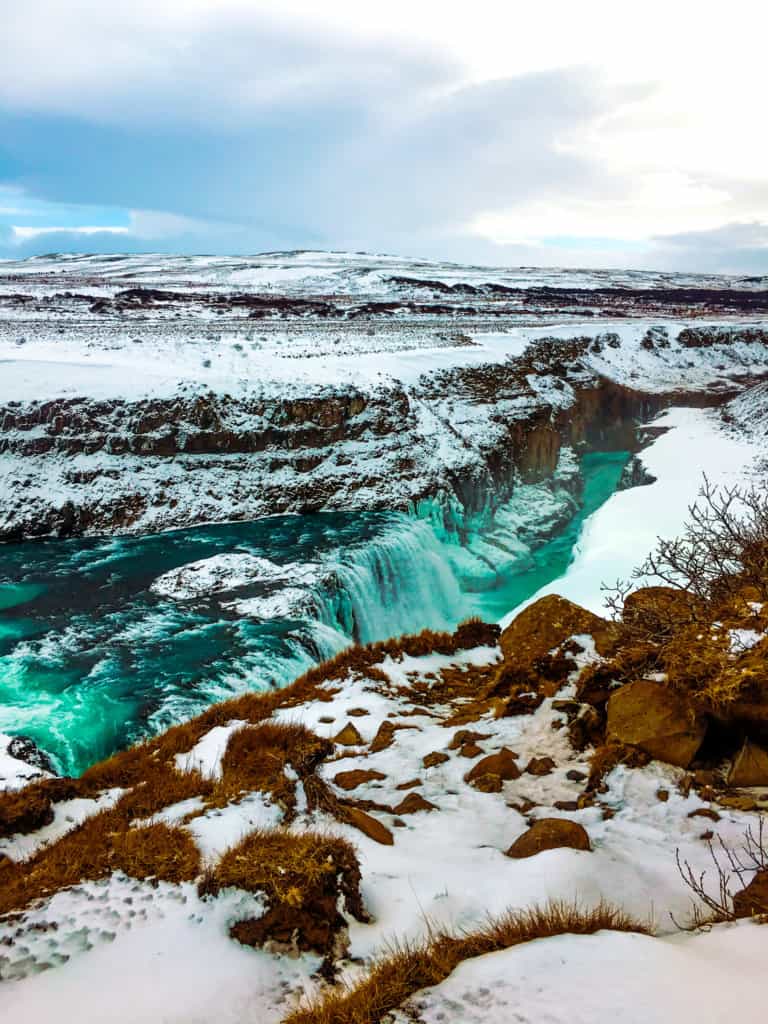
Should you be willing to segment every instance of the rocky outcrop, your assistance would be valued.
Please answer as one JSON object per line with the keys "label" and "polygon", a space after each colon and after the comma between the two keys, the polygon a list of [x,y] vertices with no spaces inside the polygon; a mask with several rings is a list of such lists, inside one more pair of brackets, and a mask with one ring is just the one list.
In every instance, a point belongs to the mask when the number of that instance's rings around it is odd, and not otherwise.
{"label": "rocky outcrop", "polygon": [[666,686],[649,680],[639,680],[620,687],[610,698],[607,707],[607,739],[609,743],[626,744],[638,747],[652,757],[685,768],[690,764],[702,743],[706,730],[705,720],[693,710],[688,702]]}
{"label": "rocky outcrop", "polygon": [[734,759],[728,775],[728,785],[735,787],[768,786],[768,750],[746,739]]}
{"label": "rocky outcrop", "polygon": [[582,825],[569,820],[558,818],[544,818],[537,821],[513,843],[506,852],[507,856],[516,859],[528,858],[542,852],[560,848],[567,848],[583,851],[591,851],[590,837]]}

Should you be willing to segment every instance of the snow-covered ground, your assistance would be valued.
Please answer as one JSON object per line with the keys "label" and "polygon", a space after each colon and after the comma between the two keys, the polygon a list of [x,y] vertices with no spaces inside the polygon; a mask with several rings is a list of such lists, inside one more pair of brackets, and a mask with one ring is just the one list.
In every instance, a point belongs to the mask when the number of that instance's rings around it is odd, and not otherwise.
{"label": "snow-covered ground", "polygon": [[[277,710],[275,721],[301,723],[330,738],[352,722],[360,735],[359,746],[337,746],[337,756],[322,765],[323,778],[340,795],[374,802],[370,813],[392,833],[392,845],[384,845],[321,812],[309,813],[297,780],[299,817],[292,829],[312,827],[347,837],[357,848],[370,923],[349,922],[350,956],[343,969],[349,982],[360,976],[360,962],[385,950],[393,938],[421,940],[435,927],[458,931],[482,926],[488,915],[560,899],[590,907],[604,898],[654,927],[657,938],[604,933],[588,938],[562,936],[467,962],[442,984],[414,998],[416,1019],[432,1024],[447,1020],[491,1024],[619,1020],[664,1024],[691,1019],[724,1024],[726,1008],[747,1024],[762,1020],[762,954],[766,936],[750,923],[718,927],[708,935],[680,934],[672,920],[686,921],[692,905],[676,868],[675,851],[697,871],[712,869],[704,831],[713,830],[728,846],[738,846],[753,815],[713,805],[682,785],[687,773],[656,761],[644,769],[614,768],[599,799],[582,809],[558,810],[556,801],[575,801],[582,792],[588,754],[571,748],[564,714],[547,698],[533,715],[503,718],[485,714],[468,726],[478,733],[479,754],[452,742],[460,730],[447,722],[455,707],[438,703],[416,704],[408,689],[445,671],[497,663],[497,648],[480,647],[460,655],[386,658],[377,666],[378,676],[325,685],[330,699]],[[34,1024],[75,1017],[83,1024],[234,1024],[246,1018],[277,1024],[305,993],[317,992],[317,956],[294,957],[241,946],[226,935],[231,922],[260,912],[259,898],[230,889],[214,900],[201,900],[193,886],[143,883],[116,875],[61,892],[15,919],[0,920],[0,1014]],[[209,865],[253,828],[278,826],[283,812],[267,795],[257,792],[221,809],[210,809],[182,824],[202,803],[189,800],[164,810],[157,818],[189,829]],[[535,818],[562,817],[580,823],[588,832],[592,850],[555,849],[519,860],[504,856],[507,849]],[[497,793],[479,792],[464,781],[480,756],[511,749],[522,773]],[[176,766],[216,777],[223,744],[238,723],[212,729]],[[334,781],[338,773],[359,769],[381,774],[346,793]],[[392,745],[375,753],[368,748],[382,721],[396,726]],[[412,813],[390,809],[414,792],[434,806]],[[551,756],[555,767],[545,776],[524,771],[531,757]],[[596,657],[588,637],[580,637],[582,666]],[[444,751],[444,762],[425,769],[424,756]],[[24,855],[35,837],[19,837],[15,854]],[[567,683],[557,696],[568,699],[573,684]]]}

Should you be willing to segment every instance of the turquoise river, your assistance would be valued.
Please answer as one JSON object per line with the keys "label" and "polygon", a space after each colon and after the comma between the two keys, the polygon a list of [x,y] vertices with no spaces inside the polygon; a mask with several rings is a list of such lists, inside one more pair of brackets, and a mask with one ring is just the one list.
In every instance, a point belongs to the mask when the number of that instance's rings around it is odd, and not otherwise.
{"label": "turquoise river", "polygon": [[[65,774],[76,774],[98,759],[238,693],[284,685],[311,665],[355,641],[366,642],[425,628],[453,628],[470,614],[497,620],[568,569],[585,519],[616,490],[627,453],[584,455],[581,468],[584,485],[581,504],[555,535],[521,557],[502,559],[481,581],[464,571],[460,541],[434,526],[428,517],[395,513],[332,513],[276,517],[245,523],[211,526],[138,537],[56,540],[0,546],[0,732],[31,737]],[[149,589],[155,579],[186,564],[230,553],[256,556],[282,568],[279,585],[303,596],[302,611],[255,617],[232,605],[275,594],[276,582],[251,581],[231,592],[216,592],[182,600]]]}

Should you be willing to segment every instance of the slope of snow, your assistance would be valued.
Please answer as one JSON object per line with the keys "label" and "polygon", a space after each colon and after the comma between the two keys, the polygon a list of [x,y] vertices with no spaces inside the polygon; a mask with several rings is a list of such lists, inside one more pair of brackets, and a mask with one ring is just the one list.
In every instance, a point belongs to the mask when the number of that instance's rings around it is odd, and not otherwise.
{"label": "slope of snow", "polygon": [[755,1024],[764,1018],[765,1002],[763,971],[766,935],[759,925],[744,921],[734,926],[720,926],[707,933],[657,939],[635,934],[604,932],[591,936],[558,936],[463,962],[443,983],[419,993],[409,1002],[409,1014],[396,1013],[393,1024],[445,1024],[452,1021],[468,1024],[602,1024],[615,1020],[627,1024],[678,1024],[695,1021],[701,1024],[729,1024],[733,1021]]}

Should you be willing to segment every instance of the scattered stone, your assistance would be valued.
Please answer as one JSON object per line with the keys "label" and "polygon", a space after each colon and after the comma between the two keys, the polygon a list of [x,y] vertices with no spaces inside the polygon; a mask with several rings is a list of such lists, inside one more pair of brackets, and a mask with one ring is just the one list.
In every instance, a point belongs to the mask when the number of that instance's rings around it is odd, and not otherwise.
{"label": "scattered stone", "polygon": [[369,747],[371,753],[376,753],[381,751],[392,745],[394,741],[394,735],[397,730],[404,729],[419,729],[417,725],[397,724],[385,719],[381,724],[376,734]]}
{"label": "scattered stone", "polygon": [[371,713],[366,709],[360,708],[355,708],[348,710],[347,715],[351,717],[357,717],[366,716]]}
{"label": "scattered stone", "polygon": [[721,816],[717,812],[710,808],[701,807],[692,811],[688,815],[689,818],[703,817],[716,822],[721,820]]}
{"label": "scattered stone", "polygon": [[394,838],[391,832],[380,822],[359,808],[346,806],[343,809],[343,817],[346,822],[359,830],[374,841],[384,845],[394,845]]}
{"label": "scattered stone", "polygon": [[544,851],[559,848],[569,848],[584,851],[592,850],[588,834],[581,824],[564,819],[556,818],[545,818],[537,821],[515,841],[506,853],[507,856],[517,859],[529,857]]}
{"label": "scattered stone", "polygon": [[332,716],[323,716],[318,719],[319,723],[326,724],[332,724],[336,719]]}
{"label": "scattered stone", "polygon": [[392,823],[394,827],[402,828],[407,827],[407,823],[400,818],[395,818]]}
{"label": "scattered stone", "polygon": [[347,723],[334,738],[333,742],[346,746],[359,746],[364,744],[364,740],[355,726],[351,723]]}
{"label": "scattered stone", "polygon": [[745,794],[720,794],[717,801],[724,807],[736,810],[745,811],[753,811],[759,809],[759,805],[753,797]]}
{"label": "scattered stone", "polygon": [[706,841],[710,841],[714,838],[714,833],[712,830],[708,830],[700,835],[699,839]]}
{"label": "scattered stone", "polygon": [[581,782],[587,779],[587,774],[581,771],[575,769],[571,769],[566,774],[566,778],[570,781],[577,782]]}
{"label": "scattered stone", "polygon": [[687,768],[702,743],[706,729],[705,720],[692,709],[680,695],[664,685],[648,680],[639,680],[623,686],[612,694],[607,705],[607,741],[637,746],[651,757],[682,767]]}
{"label": "scattered stone", "polygon": [[430,811],[436,809],[436,805],[427,800],[418,793],[411,792],[399,804],[394,807],[394,812],[399,815],[403,815],[415,813],[421,811]]}
{"label": "scattered stone", "polygon": [[547,756],[539,758],[532,758],[525,769],[526,773],[536,776],[544,776],[550,774],[556,766],[555,761],[550,757]]}
{"label": "scattered stone", "polygon": [[484,734],[465,729],[460,729],[454,736],[448,748],[450,750],[456,750],[468,744],[474,744],[478,741],[490,739],[492,734]]}
{"label": "scattered stone", "polygon": [[449,755],[439,751],[435,751],[426,755],[422,762],[425,768],[430,768],[446,762],[450,760]]}
{"label": "scattered stone", "polygon": [[579,810],[581,806],[579,800],[557,800],[553,805],[555,809],[563,811],[574,811]]}
{"label": "scattered stone", "polygon": [[459,751],[459,756],[470,759],[478,757],[484,753],[483,749],[476,743],[465,743]]}
{"label": "scattered stone", "polygon": [[340,772],[333,779],[334,784],[347,791],[351,790],[363,784],[368,782],[386,779],[386,775],[380,772],[373,770],[352,770]]}
{"label": "scattered stone", "polygon": [[539,805],[534,801],[526,797],[522,797],[518,802],[512,802],[507,805],[512,809],[517,811],[522,815],[526,815],[533,809]]}
{"label": "scattered stone", "polygon": [[418,777],[411,780],[398,785],[396,788],[399,791],[411,789],[417,787],[421,785],[421,781]]}
{"label": "scattered stone", "polygon": [[768,914],[768,869],[761,869],[755,875],[750,883],[745,888],[733,896],[733,906],[735,915],[740,918]]}
{"label": "scattered stone", "polygon": [[656,797],[661,802],[668,802],[670,794],[668,790],[662,788],[662,789],[657,790]]}
{"label": "scattered stone", "polygon": [[522,773],[514,760],[516,755],[504,746],[498,753],[488,755],[477,762],[465,777],[465,781],[482,792],[500,792],[503,787],[503,782],[518,779]]}
{"label": "scattered stone", "polygon": [[601,810],[603,820],[609,820],[615,817],[616,812],[615,809],[603,806]]}
{"label": "scattered stone", "polygon": [[768,751],[747,739],[734,759],[727,781],[729,786],[738,787],[768,786]]}

